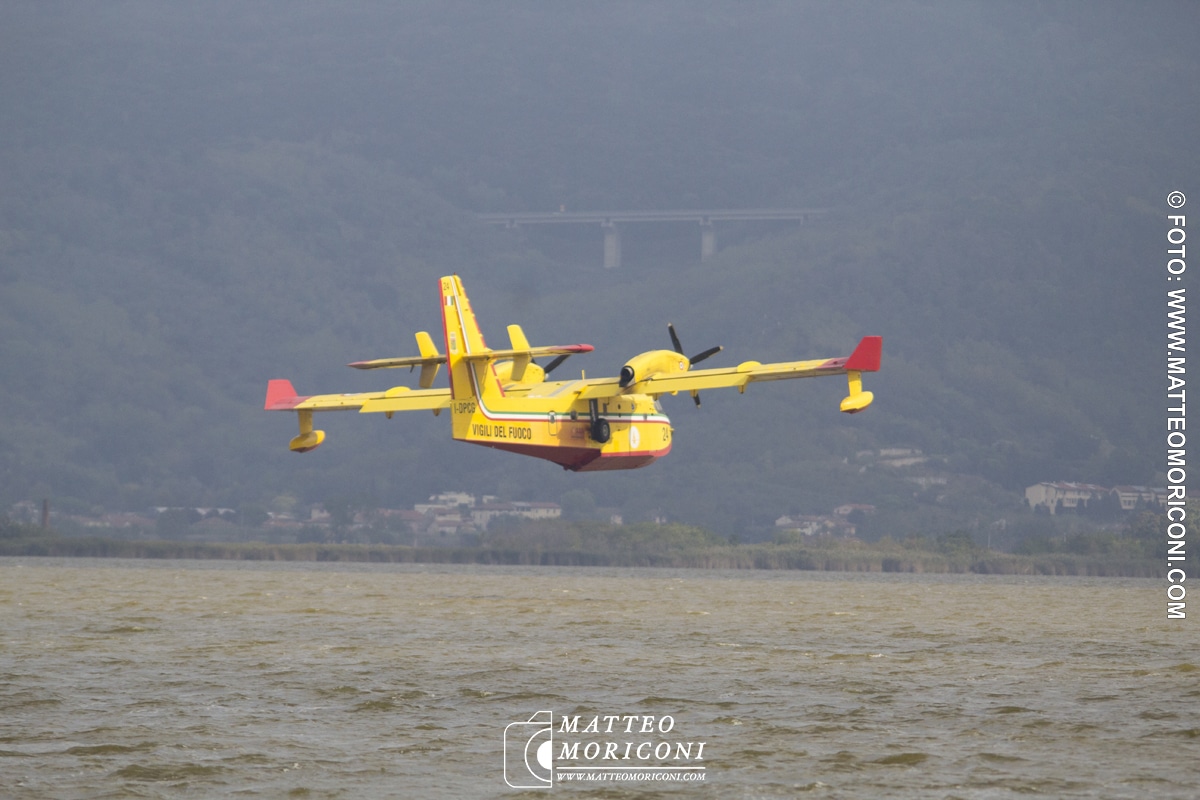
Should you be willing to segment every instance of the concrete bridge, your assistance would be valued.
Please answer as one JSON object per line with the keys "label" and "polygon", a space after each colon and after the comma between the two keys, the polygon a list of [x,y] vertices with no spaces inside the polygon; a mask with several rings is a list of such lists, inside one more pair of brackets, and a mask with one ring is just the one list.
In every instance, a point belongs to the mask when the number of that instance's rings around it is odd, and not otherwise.
{"label": "concrete bridge", "polygon": [[794,220],[802,222],[826,213],[826,209],[764,208],[758,209],[630,211],[495,213],[478,214],[478,218],[483,222],[513,228],[529,224],[599,224],[604,232],[604,268],[619,268],[621,261],[620,223],[694,222],[699,224],[701,233],[701,260],[709,260],[717,251],[714,223],[720,221],[775,220]]}

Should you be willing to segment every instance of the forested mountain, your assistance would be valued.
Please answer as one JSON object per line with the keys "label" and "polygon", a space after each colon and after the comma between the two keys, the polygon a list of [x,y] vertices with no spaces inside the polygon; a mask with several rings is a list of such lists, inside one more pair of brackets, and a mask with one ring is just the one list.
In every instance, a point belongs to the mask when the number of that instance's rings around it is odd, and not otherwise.
{"label": "forested mountain", "polygon": [[[0,502],[51,496],[60,507],[269,504],[283,494],[314,502],[345,496],[395,507],[448,488],[551,501],[577,488],[634,518],[654,512],[731,533],[789,512],[816,513],[848,501],[912,510],[913,483],[859,459],[859,451],[919,447],[949,476],[975,476],[969,496],[947,500],[958,514],[1003,514],[1013,501],[999,492],[1050,479],[1146,484],[1161,480],[1166,193],[1178,189],[1199,196],[1197,8],[1191,3],[752,3],[686,2],[307,4],[287,2],[4,4],[0,16]],[[444,417],[325,415],[326,445],[303,457],[286,451],[294,419],[260,411],[267,378],[290,377],[301,392],[364,391],[410,376],[344,370],[350,360],[416,353],[411,332],[438,326],[437,276],[460,273],[493,346],[516,321],[538,342],[588,341],[598,350],[561,368],[610,375],[635,352],[666,346],[666,322],[675,322],[689,350],[725,344],[714,364],[844,355],[864,333],[885,336],[883,372],[868,378],[877,403],[855,418],[837,414],[840,381],[809,381],[707,393],[698,411],[686,397],[664,399],[677,429],[673,455],[643,471],[610,475],[566,475],[552,465],[450,442]],[[494,210],[726,208],[820,206],[828,212],[815,223],[731,223],[717,229],[722,252],[701,264],[698,232],[689,226],[627,227],[622,268],[602,270],[598,228],[508,231],[479,224],[474,214]]]}

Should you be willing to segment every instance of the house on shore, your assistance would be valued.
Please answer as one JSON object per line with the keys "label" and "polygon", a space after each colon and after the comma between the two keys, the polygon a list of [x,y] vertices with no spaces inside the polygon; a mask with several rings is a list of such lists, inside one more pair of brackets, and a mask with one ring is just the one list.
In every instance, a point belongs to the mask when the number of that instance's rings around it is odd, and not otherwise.
{"label": "house on shore", "polygon": [[1092,484],[1068,482],[1043,482],[1026,488],[1025,493],[1026,502],[1032,510],[1043,509],[1052,515],[1062,511],[1075,511],[1094,503],[1110,499],[1115,496],[1122,511],[1133,511],[1141,504],[1145,506],[1160,506],[1165,504],[1166,489],[1130,486],[1104,487]]}

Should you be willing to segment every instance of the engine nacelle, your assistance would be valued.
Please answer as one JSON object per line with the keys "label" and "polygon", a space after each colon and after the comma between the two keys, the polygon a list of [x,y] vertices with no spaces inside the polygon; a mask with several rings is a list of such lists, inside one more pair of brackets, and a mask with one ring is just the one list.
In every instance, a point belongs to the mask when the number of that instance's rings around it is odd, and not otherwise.
{"label": "engine nacelle", "polygon": [[673,375],[687,372],[691,366],[688,358],[676,352],[667,350],[659,350],[642,353],[630,359],[620,370],[619,384],[623,389],[647,380],[657,375]]}

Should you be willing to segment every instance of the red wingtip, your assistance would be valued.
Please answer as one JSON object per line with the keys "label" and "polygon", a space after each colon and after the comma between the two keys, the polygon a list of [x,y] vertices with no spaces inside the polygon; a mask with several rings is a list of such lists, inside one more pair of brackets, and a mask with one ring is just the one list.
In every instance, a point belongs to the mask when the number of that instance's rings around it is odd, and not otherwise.
{"label": "red wingtip", "polygon": [[289,380],[282,379],[269,380],[264,406],[264,410],[276,410],[293,408],[298,400],[297,393]]}
{"label": "red wingtip", "polygon": [[880,370],[882,343],[882,336],[865,336],[860,342],[852,354],[847,360],[844,366],[845,370],[864,371],[871,372]]}

